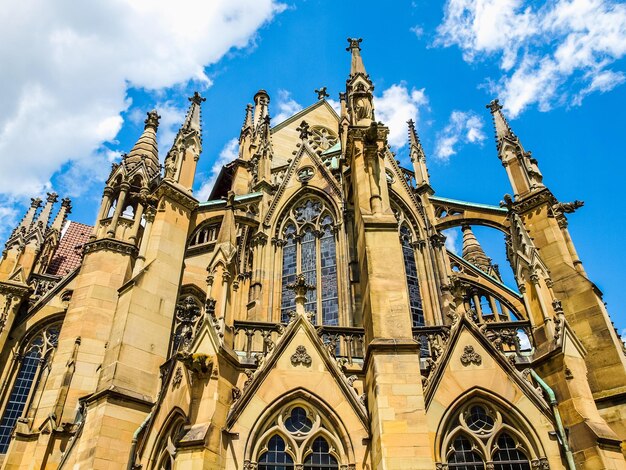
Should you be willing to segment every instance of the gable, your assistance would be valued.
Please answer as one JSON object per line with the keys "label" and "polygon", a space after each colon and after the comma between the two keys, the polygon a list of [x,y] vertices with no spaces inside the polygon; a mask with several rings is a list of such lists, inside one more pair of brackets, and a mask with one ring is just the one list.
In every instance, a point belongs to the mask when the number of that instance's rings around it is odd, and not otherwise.
{"label": "gable", "polygon": [[301,142],[299,131],[297,129],[303,120],[307,122],[312,129],[315,126],[322,126],[337,134],[339,121],[339,117],[331,106],[325,100],[321,100],[316,103],[303,110],[279,124],[272,129],[272,145],[274,152],[272,163],[272,168],[278,167],[287,164],[289,160],[293,158],[292,152],[296,149],[296,144]]}

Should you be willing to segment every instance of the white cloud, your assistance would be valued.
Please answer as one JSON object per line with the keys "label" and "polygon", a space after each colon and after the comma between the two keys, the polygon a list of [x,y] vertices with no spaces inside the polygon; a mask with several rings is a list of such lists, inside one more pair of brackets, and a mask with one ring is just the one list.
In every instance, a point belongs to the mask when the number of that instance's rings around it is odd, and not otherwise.
{"label": "white cloud", "polygon": [[277,101],[275,105],[279,112],[273,117],[272,121],[272,125],[278,124],[289,118],[304,108],[291,97],[291,92],[282,89],[278,91],[278,97]]}
{"label": "white cloud", "polygon": [[424,28],[418,25],[416,25],[410,28],[411,33],[412,31],[419,39],[424,33]]}
{"label": "white cloud", "polygon": [[459,248],[459,229],[448,229],[443,232],[446,238],[445,241],[445,248],[449,251],[458,256],[460,251]]}
{"label": "white cloud", "polygon": [[[129,86],[157,91],[193,80],[203,89],[211,84],[203,68],[216,62],[233,48],[243,48],[249,45],[258,29],[284,8],[274,0],[226,0],[207,2],[196,0],[182,0],[178,2],[146,0],[93,1],[88,8],[79,8],[71,1],[23,0],[0,15],[0,61],[4,70],[0,77],[0,176],[0,194],[21,198],[42,193],[54,173],[69,169],[82,175],[96,167],[96,175],[108,164],[107,153],[101,144],[114,140],[123,123],[121,114],[132,105],[125,95]],[[131,119],[139,118],[131,113]]]}
{"label": "white cloud", "polygon": [[495,55],[501,57],[500,66],[503,75],[491,85],[491,91],[500,95],[506,109],[512,117],[519,115],[526,107],[535,104],[543,111],[558,105],[579,105],[585,96],[593,92],[607,92],[625,81],[624,73],[610,70],[611,64],[626,55],[626,5],[612,0],[555,0],[539,5],[531,0],[448,0],[444,13],[444,21],[438,28],[437,45],[450,46],[455,45],[462,49],[464,59],[469,62]]}
{"label": "white cloud", "polygon": [[388,141],[391,146],[398,148],[402,147],[407,144],[408,138],[407,127],[406,123],[409,119],[413,119],[416,123],[419,122],[419,113],[421,108],[427,106],[428,102],[424,89],[413,89],[409,92],[405,83],[395,84],[383,91],[382,96],[374,98],[375,112],[376,119],[382,122],[389,127],[390,131]]}
{"label": "white cloud", "polygon": [[435,157],[442,161],[447,161],[453,155],[457,153],[457,149],[459,145],[471,143],[476,143],[481,144],[486,138],[483,129],[483,122],[479,116],[472,112],[465,112],[456,110],[451,113],[449,121],[443,130],[438,134],[435,149]]}
{"label": "white cloud", "polygon": [[8,237],[17,224],[18,220],[18,212],[14,205],[16,203],[9,199],[4,198],[0,198],[0,240],[5,241]]}
{"label": "white cloud", "polygon": [[327,103],[328,102],[338,115],[340,115],[341,111],[341,107],[340,102],[329,98],[326,98]]}
{"label": "white cloud", "polygon": [[237,138],[234,138],[227,142],[227,143],[221,151],[217,160],[213,164],[209,178],[204,182],[202,184],[195,196],[200,202],[207,201],[222,167],[228,163],[238,158],[239,148],[239,142]]}

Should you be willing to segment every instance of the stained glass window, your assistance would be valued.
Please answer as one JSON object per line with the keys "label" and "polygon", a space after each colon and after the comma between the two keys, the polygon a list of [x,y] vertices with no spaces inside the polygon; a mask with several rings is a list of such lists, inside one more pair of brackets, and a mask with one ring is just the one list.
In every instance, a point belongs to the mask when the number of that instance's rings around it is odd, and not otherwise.
{"label": "stained glass window", "polygon": [[267,451],[263,454],[261,456],[258,463],[258,470],[287,470],[294,469],[293,460],[289,454],[285,452],[285,442],[280,436],[274,435],[269,441],[267,447]]}
{"label": "stained glass window", "polygon": [[325,325],[337,326],[339,322],[338,301],[337,267],[336,260],[336,247],[335,238],[330,227],[326,227],[323,235],[320,241],[321,275],[321,291],[322,313],[322,323]]}
{"label": "stained glass window", "polygon": [[330,453],[329,443],[323,437],[319,437],[314,440],[312,447],[312,451],[306,458],[304,462],[304,470],[334,470],[338,469],[338,461]]}
{"label": "stained glass window", "polygon": [[295,281],[297,264],[296,248],[295,239],[289,238],[283,248],[282,290],[281,313],[281,321],[285,323],[289,321],[289,317],[288,314],[295,309],[295,295],[293,290],[287,288],[287,286]]}
{"label": "stained glass window", "polygon": [[[301,271],[304,275],[308,284],[315,286],[317,286],[317,271],[316,248],[316,239],[310,228],[307,228],[304,233],[301,244]],[[305,306],[306,311],[311,312],[316,312],[317,308],[316,302],[317,296],[315,290],[311,290],[307,292]]]}
{"label": "stained glass window", "polygon": [[473,450],[472,442],[465,435],[460,435],[454,439],[452,446],[452,451],[453,451],[448,460],[448,466],[450,469],[469,470],[484,470],[485,466],[483,461],[479,454]]}
{"label": "stained glass window", "polygon": [[411,233],[408,227],[402,224],[400,231],[403,255],[406,279],[407,283],[412,324],[413,327],[421,326],[425,326],[424,316],[418,278],[417,266],[416,264],[414,250],[410,243],[411,237]]}
{"label": "stained glass window", "polygon": [[[339,325],[338,284],[336,242],[332,228],[334,221],[322,202],[316,199],[310,198],[295,206],[290,213],[290,220],[283,232],[284,243],[283,248],[282,286],[281,309],[281,322],[289,322],[289,312],[294,310],[295,306],[294,292],[286,287],[295,281],[296,274],[302,273],[305,277],[307,283],[316,288],[306,294],[305,311],[314,313],[313,322],[318,323],[318,314],[322,324],[329,325]],[[322,307],[319,313],[318,306]]]}
{"label": "stained glass window", "polygon": [[520,450],[518,448],[514,439],[508,433],[502,433],[497,440],[497,444],[498,450],[493,454],[494,470],[530,470],[530,464],[525,454]]}

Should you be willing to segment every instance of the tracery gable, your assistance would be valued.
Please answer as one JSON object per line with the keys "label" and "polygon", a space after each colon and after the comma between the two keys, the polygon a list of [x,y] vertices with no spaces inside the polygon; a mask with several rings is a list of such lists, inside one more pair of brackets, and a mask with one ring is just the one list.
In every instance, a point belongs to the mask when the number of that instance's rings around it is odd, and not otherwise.
{"label": "tracery gable", "polygon": [[[450,331],[442,333],[440,344],[442,345],[436,357],[432,360],[423,383],[426,408],[428,410],[442,381],[447,374],[450,363],[454,359],[458,358],[462,370],[468,367],[468,370],[485,368],[486,357],[494,360],[495,364],[546,416],[550,417],[550,408],[542,393],[533,386],[510,362],[511,358],[498,350],[465,313],[456,318]],[[463,340],[469,336],[475,341]],[[452,374],[459,374],[457,370]],[[456,366],[451,367],[458,370]]]}
{"label": "tracery gable", "polygon": [[[316,364],[323,363],[324,371],[332,376],[341,394],[350,404],[365,429],[369,429],[369,420],[366,409],[356,391],[322,342],[310,321],[307,314],[297,314],[287,327],[274,348],[264,359],[259,359],[259,364],[256,371],[247,374],[247,379],[241,392],[234,403],[228,415],[225,428],[230,431],[237,423],[240,417],[254,396],[258,401],[258,393],[263,384],[273,373],[282,374],[278,369],[286,367],[297,369],[308,369],[314,372]],[[280,390],[274,387],[271,392],[277,398],[290,390]],[[302,388],[302,384],[294,384],[294,389]],[[331,384],[325,384],[326,391],[331,388]]]}
{"label": "tracery gable", "polygon": [[[291,162],[281,183],[277,189],[264,221],[266,227],[270,226],[272,217],[282,202],[289,186],[293,184],[294,174],[297,178],[296,169],[300,168],[303,159],[309,158],[312,164],[311,167],[315,169],[315,173],[319,174],[328,185],[332,192],[336,197],[341,198],[341,191],[335,179],[316,153],[309,148],[308,144],[304,143],[297,152],[295,157]],[[306,175],[302,174],[299,179],[301,184],[297,186],[296,192],[303,185],[308,185],[315,175]],[[304,165],[301,169],[307,169]]]}

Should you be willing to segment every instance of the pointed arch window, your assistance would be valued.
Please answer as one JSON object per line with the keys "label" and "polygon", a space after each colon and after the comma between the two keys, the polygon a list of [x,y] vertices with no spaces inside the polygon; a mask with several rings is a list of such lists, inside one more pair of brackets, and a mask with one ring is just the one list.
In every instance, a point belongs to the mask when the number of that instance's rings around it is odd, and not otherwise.
{"label": "pointed arch window", "polygon": [[491,468],[495,470],[531,470],[531,460],[533,469],[548,463],[546,459],[537,455],[538,448],[530,440],[530,433],[515,426],[513,421],[498,409],[485,401],[475,399],[464,405],[453,416],[452,423],[443,442],[442,456],[449,469],[482,470],[486,468]]}
{"label": "pointed arch window", "polygon": [[292,207],[282,224],[282,268],[281,291],[281,322],[289,322],[289,313],[295,309],[295,293],[286,287],[294,281],[297,274],[302,272],[309,283],[317,288],[308,292],[305,306],[306,310],[315,313],[315,323],[327,325],[339,325],[337,259],[335,222],[331,211],[322,200],[309,196]]}
{"label": "pointed arch window", "polygon": [[13,431],[18,420],[23,416],[27,403],[33,392],[38,386],[42,375],[43,367],[49,360],[53,351],[57,345],[60,325],[56,324],[47,327],[32,337],[22,349],[20,354],[16,356],[16,369],[11,389],[0,420],[0,454],[5,454],[8,449]]}
{"label": "pointed arch window", "polygon": [[278,412],[273,414],[270,420],[263,425],[258,434],[262,436],[260,442],[252,444],[258,457],[252,454],[250,464],[253,469],[255,464],[259,470],[285,470],[297,468],[308,470],[338,470],[341,460],[345,465],[347,458],[341,442],[333,431],[333,426],[329,423],[328,419],[307,403],[299,400],[283,408]]}

